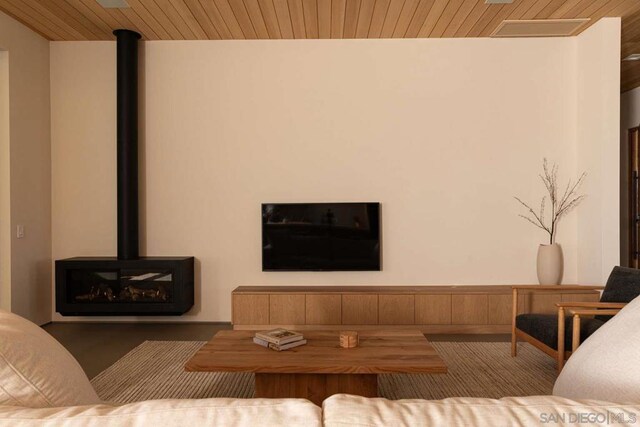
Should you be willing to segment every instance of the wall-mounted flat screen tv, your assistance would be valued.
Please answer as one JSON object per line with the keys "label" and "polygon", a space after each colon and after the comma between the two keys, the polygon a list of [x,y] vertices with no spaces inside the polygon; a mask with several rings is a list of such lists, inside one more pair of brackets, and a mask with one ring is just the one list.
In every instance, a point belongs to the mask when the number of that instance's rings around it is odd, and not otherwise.
{"label": "wall-mounted flat screen tv", "polygon": [[293,203],[281,204],[269,203],[262,205],[262,271],[380,271],[380,203]]}

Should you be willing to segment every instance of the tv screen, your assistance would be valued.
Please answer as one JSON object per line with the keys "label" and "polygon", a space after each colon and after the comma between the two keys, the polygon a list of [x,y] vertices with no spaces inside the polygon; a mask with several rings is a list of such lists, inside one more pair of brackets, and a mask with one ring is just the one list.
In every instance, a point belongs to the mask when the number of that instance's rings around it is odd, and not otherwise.
{"label": "tv screen", "polygon": [[263,271],[380,271],[380,203],[292,203],[290,204],[262,204],[262,263]]}

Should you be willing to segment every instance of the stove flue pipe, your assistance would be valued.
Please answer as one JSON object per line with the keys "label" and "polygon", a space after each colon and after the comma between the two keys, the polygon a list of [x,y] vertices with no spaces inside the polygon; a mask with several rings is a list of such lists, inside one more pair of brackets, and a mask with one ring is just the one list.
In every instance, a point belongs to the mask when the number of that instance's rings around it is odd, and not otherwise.
{"label": "stove flue pipe", "polygon": [[118,244],[117,253],[118,259],[129,260],[139,258],[139,198],[138,189],[138,41],[141,36],[136,32],[124,29],[120,29],[113,32],[117,39],[117,216]]}

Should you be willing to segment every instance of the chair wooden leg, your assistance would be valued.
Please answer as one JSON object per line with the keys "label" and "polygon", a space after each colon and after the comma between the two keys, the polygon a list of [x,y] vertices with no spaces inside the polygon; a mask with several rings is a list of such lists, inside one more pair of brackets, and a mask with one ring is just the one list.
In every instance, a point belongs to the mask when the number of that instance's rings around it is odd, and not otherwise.
{"label": "chair wooden leg", "polygon": [[513,357],[517,356],[517,347],[516,324],[516,319],[518,312],[518,293],[517,289],[512,289],[512,319],[511,342],[511,356]]}
{"label": "chair wooden leg", "polygon": [[558,327],[557,364],[557,369],[559,373],[562,369],[564,364],[565,348],[565,311],[563,307],[558,308]]}
{"label": "chair wooden leg", "polygon": [[580,316],[576,314],[573,317],[573,322],[572,345],[572,352],[576,351],[580,344],[580,331],[581,333]]}

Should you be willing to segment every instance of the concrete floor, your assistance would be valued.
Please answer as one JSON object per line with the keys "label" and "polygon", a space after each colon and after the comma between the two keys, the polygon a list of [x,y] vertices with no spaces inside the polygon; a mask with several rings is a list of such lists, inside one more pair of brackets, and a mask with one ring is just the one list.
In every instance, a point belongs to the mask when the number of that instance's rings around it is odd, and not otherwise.
{"label": "concrete floor", "polygon": [[[63,323],[51,323],[43,327],[46,331],[63,344],[78,361],[89,377],[92,378],[146,340],[174,341],[208,341],[219,330],[231,329],[231,324],[227,323],[81,323]],[[504,334],[478,335],[468,335],[428,335],[427,338],[432,341],[509,341],[511,336]]]}
{"label": "concrete floor", "polygon": [[218,330],[231,329],[231,324],[227,323],[69,323],[51,323],[42,327],[55,338],[77,359],[89,378],[92,378],[146,340],[163,341],[209,341]]}

